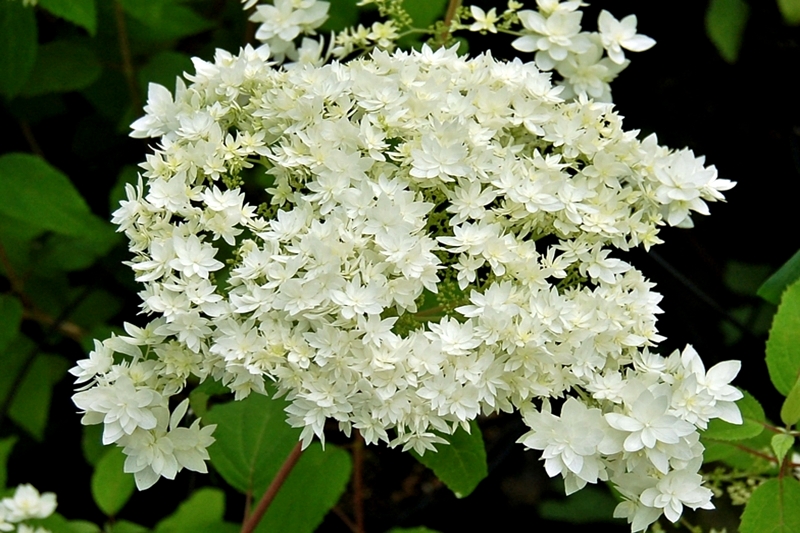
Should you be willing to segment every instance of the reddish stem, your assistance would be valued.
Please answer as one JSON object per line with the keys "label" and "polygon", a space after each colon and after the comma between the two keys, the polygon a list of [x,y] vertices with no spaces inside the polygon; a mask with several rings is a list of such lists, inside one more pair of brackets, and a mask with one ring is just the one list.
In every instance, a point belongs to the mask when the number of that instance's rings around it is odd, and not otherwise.
{"label": "reddish stem", "polygon": [[302,443],[298,442],[286,459],[264,494],[253,512],[244,522],[240,533],[252,533],[255,529],[272,502],[288,476],[302,454]]}

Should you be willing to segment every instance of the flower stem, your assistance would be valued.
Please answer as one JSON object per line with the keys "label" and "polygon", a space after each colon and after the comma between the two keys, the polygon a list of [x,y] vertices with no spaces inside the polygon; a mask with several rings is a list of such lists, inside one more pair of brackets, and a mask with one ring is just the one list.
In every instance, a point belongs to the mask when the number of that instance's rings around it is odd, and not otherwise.
{"label": "flower stem", "polygon": [[302,442],[298,442],[287,457],[280,469],[273,479],[254,511],[244,522],[242,526],[241,533],[252,533],[268,509],[280,489],[293,468],[302,454]]}
{"label": "flower stem", "polygon": [[450,36],[450,27],[458,9],[462,5],[462,0],[450,0],[449,2],[443,22],[444,22],[444,30],[441,36],[441,42],[443,46],[447,41]]}

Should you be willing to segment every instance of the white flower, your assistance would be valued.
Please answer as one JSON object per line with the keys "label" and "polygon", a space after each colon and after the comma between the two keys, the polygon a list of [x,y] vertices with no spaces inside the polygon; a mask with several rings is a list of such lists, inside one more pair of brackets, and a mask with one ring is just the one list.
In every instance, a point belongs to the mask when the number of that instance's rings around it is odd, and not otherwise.
{"label": "white flower", "polygon": [[22,484],[17,487],[12,498],[3,498],[0,503],[5,514],[4,520],[11,522],[18,522],[29,519],[38,518],[45,518],[51,515],[55,510],[57,505],[56,500],[56,494],[48,492],[40,494],[38,490],[29,484]]}
{"label": "white flower", "polygon": [[635,15],[630,15],[619,21],[606,10],[602,10],[598,18],[598,26],[602,42],[608,53],[610,59],[615,63],[620,65],[626,60],[622,48],[632,51],[639,52],[647,50],[656,43],[652,38],[636,33],[637,19]]}

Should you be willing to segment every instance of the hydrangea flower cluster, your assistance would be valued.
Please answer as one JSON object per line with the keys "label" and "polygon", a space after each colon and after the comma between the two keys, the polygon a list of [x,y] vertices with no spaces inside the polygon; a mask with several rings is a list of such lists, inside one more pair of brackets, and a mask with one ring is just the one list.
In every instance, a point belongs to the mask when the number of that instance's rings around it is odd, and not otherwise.
{"label": "hydrangea flower cluster", "polygon": [[87,424],[104,424],[103,443],[121,445],[140,489],[185,468],[203,472],[214,426],[179,426],[189,406],[185,400],[170,412],[169,400],[192,381],[219,380],[240,399],[252,393],[267,394],[266,379],[289,401],[288,422],[302,430],[303,444],[324,436],[325,420],[333,419],[346,434],[356,427],[368,443],[384,442],[423,453],[483,413],[521,411],[531,430],[519,440],[529,448],[542,450],[548,474],[564,476],[568,493],[600,480],[613,482],[627,499],[616,511],[639,531],[663,514],[675,522],[684,506],[708,508],[711,494],[697,473],[703,456],[698,434],[712,418],[741,422],[735,402],[742,394],[729,384],[740,368],[737,362],[721,363],[707,371],[691,346],[666,358],[648,351],[662,339],[655,326],[661,297],[637,269],[616,256],[632,247],[657,245],[660,226],[687,226],[733,185],[689,150],[673,151],[623,128],[614,106],[580,97],[568,99],[534,63],[498,61],[486,54],[468,60],[450,49],[390,53],[378,50],[344,64],[296,63],[290,68],[274,68],[267,45],[233,54],[218,49],[213,63],[194,58],[196,72],[179,81],[174,96],[163,86],[150,85],[146,115],[132,124],[134,137],[159,139],[113,220],[128,237],[144,312],[153,318],[142,329],[126,323],[127,334],[96,343],[89,357],[71,370],[83,388],[73,397]]}
{"label": "hydrangea flower cluster", "polygon": [[55,494],[50,492],[42,494],[30,484],[22,484],[17,487],[12,497],[3,498],[0,502],[0,531],[8,532],[13,531],[20,533],[51,533],[47,529],[40,527],[34,528],[26,524],[20,523],[26,520],[47,518],[54,512],[57,505]]}

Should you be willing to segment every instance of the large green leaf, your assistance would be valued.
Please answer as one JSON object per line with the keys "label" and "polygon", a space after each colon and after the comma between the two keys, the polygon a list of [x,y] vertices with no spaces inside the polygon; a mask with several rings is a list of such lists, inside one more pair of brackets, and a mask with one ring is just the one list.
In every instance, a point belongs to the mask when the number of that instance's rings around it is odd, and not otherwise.
{"label": "large green leaf", "polygon": [[711,420],[706,430],[701,433],[701,437],[705,440],[709,439],[718,440],[741,440],[751,438],[760,434],[764,430],[765,414],[759,402],[751,395],[743,390],[744,396],[736,404],[741,412],[743,420],[743,424],[732,424],[720,419],[715,419]]}
{"label": "large green leaf", "polygon": [[[280,531],[282,533],[313,533],[331,508],[336,504],[344,491],[350,478],[351,466],[350,455],[339,448],[329,445],[324,451],[319,443],[314,442],[305,450],[256,529],[256,533],[268,533]],[[257,492],[256,497],[262,496]]]}
{"label": "large green leaf", "polygon": [[0,5],[0,93],[10,98],[18,94],[28,78],[34,66],[37,49],[37,27],[33,9],[24,7],[20,1],[2,1]]}
{"label": "large green leaf", "polygon": [[422,456],[414,453],[418,460],[433,471],[439,479],[447,485],[459,499],[470,494],[478,484],[488,474],[485,449],[481,432],[477,424],[473,420],[470,424],[471,430],[469,434],[460,427],[453,435],[442,435],[450,444],[437,446],[437,452],[428,451]]}
{"label": "large green leaf", "polygon": [[800,0],[777,0],[777,4],[784,19],[787,23],[795,25],[800,23]]}
{"label": "large green leaf", "polygon": [[11,419],[39,441],[43,440],[49,414],[53,386],[62,379],[71,365],[66,359],[61,356],[41,353],[37,355],[23,377],[9,408],[8,414]]}
{"label": "large green leaf", "polygon": [[758,487],[753,493],[745,508],[739,529],[740,533],[797,533],[800,529],[800,482],[791,477],[785,476],[778,479],[770,479]]}
{"label": "large green leaf", "polygon": [[30,154],[12,153],[0,157],[0,187],[3,191],[3,200],[0,204],[0,213],[23,224],[61,234],[81,237],[99,231],[107,231],[108,224],[92,214],[84,200],[65,175],[41,159]]}
{"label": "large green leaf", "polygon": [[92,49],[80,42],[68,40],[58,40],[40,46],[34,67],[26,83],[21,91],[21,95],[29,97],[51,93],[75,91],[89,86],[99,78],[102,69]]}
{"label": "large green leaf", "polygon": [[206,424],[218,424],[214,434],[216,441],[209,449],[210,458],[213,465],[222,476],[231,486],[244,493],[262,494],[286,458],[299,440],[300,430],[291,427],[286,423],[284,409],[288,403],[279,399],[273,399],[257,394],[252,394],[245,399],[215,406],[209,410],[204,419]]}
{"label": "large green leaf", "polygon": [[91,480],[91,490],[95,502],[106,516],[113,517],[123,508],[135,490],[135,481],[133,475],[123,471],[126,456],[119,447],[110,447],[97,464]]}
{"label": "large green leaf", "polygon": [[154,32],[154,38],[167,40],[180,38],[202,32],[211,28],[213,24],[200,16],[191,9],[174,0],[119,0],[124,10],[128,15]]}
{"label": "large green leaf", "polygon": [[5,349],[18,334],[22,318],[23,307],[19,300],[13,296],[4,294],[0,296],[0,357],[2,357]]}
{"label": "large green leaf", "polygon": [[114,522],[113,524],[107,524],[106,528],[107,533],[146,533],[150,531],[147,527],[131,522],[124,520]]}
{"label": "large green leaf", "polygon": [[153,533],[193,533],[197,532],[220,533],[236,533],[241,529],[239,525],[222,522],[225,509],[225,496],[222,490],[214,488],[203,488],[194,492],[188,500],[184,501],[174,513],[157,524]]}
{"label": "large green leaf", "polygon": [[749,13],[749,6],[742,0],[711,0],[705,17],[706,31],[708,36],[724,60],[730,63],[735,63],[737,59]]}
{"label": "large green leaf", "polygon": [[758,296],[773,304],[779,305],[782,293],[785,289],[800,278],[800,250],[794,254],[794,255],[760,286],[757,292]]}
{"label": "large green leaf", "polygon": [[53,14],[86,29],[90,35],[94,35],[97,27],[97,16],[95,0],[39,0],[38,5]]}
{"label": "large green leaf", "polygon": [[0,490],[5,488],[7,480],[7,463],[13,447],[17,440],[17,436],[12,436],[4,439],[0,440]]}
{"label": "large green leaf", "polygon": [[795,282],[786,289],[773,321],[766,347],[766,360],[771,380],[776,389],[785,396],[788,395],[797,380],[800,373],[800,282]]}

